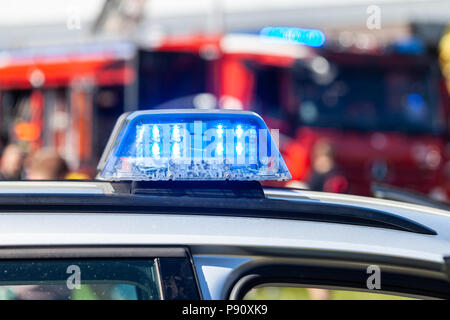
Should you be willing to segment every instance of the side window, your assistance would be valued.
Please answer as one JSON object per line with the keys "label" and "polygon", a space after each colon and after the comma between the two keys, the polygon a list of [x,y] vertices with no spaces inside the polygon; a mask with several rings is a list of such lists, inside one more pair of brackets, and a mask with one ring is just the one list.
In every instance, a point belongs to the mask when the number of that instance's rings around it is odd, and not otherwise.
{"label": "side window", "polygon": [[183,254],[157,258],[151,257],[145,258],[141,248],[136,250],[136,258],[130,258],[130,249],[121,248],[118,252],[110,248],[107,254],[100,254],[100,258],[89,258],[96,254],[91,252],[72,255],[86,257],[74,259],[69,256],[73,253],[64,253],[58,248],[54,258],[36,258],[34,253],[23,253],[20,248],[12,253],[18,258],[9,258],[0,253],[0,300],[135,300],[188,299],[193,300],[200,299],[200,295],[192,266],[186,253],[182,250],[177,250]]}
{"label": "side window", "polygon": [[155,259],[148,260],[144,259],[128,260],[111,259],[103,260],[81,260],[34,260],[0,261],[0,299],[15,300],[124,300],[156,300],[161,299],[161,294],[156,263]]}

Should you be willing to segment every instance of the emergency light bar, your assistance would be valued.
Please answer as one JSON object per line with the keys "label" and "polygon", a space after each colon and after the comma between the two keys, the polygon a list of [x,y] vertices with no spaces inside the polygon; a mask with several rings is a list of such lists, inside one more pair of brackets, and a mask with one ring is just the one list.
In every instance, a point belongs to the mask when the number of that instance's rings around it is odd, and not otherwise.
{"label": "emergency light bar", "polygon": [[120,117],[109,140],[98,166],[99,179],[114,181],[121,180],[145,181],[186,180],[254,180],[289,180],[291,176],[266,125],[260,116],[252,112],[220,110],[169,110],[139,111],[125,114]]}

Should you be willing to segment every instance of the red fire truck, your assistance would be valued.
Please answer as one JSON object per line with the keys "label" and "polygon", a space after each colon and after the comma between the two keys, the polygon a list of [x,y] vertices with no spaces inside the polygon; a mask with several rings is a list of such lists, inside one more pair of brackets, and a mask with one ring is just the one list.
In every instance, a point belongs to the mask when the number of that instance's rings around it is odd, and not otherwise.
{"label": "red fire truck", "polygon": [[436,58],[426,54],[402,53],[395,51],[362,52],[354,53],[311,48],[290,43],[267,43],[256,36],[236,35],[220,36],[188,36],[169,39],[157,48],[161,51],[195,52],[211,60],[206,78],[210,80],[210,91],[219,97],[219,106],[225,108],[240,108],[258,111],[272,128],[279,128],[281,149],[295,180],[306,181],[311,170],[311,151],[317,141],[326,140],[334,146],[337,164],[349,182],[349,193],[369,195],[371,183],[376,182],[405,188],[444,199],[450,197],[449,126],[449,98]]}
{"label": "red fire truck", "polygon": [[[425,193],[445,193],[445,184],[449,178],[446,172],[447,162],[449,105],[448,96],[435,59],[425,55],[401,55],[394,53],[385,53],[381,55],[354,54],[322,51],[315,65],[302,65],[295,73],[295,89],[297,93],[298,113],[292,116],[298,124],[294,137],[295,141],[284,151],[290,152],[292,164],[296,162],[295,146],[298,144],[303,146],[310,145],[320,139],[327,139],[334,145],[336,152],[336,160],[350,183],[350,192],[360,194],[368,194],[371,181],[379,182]],[[301,179],[305,177],[299,171],[297,178]]]}

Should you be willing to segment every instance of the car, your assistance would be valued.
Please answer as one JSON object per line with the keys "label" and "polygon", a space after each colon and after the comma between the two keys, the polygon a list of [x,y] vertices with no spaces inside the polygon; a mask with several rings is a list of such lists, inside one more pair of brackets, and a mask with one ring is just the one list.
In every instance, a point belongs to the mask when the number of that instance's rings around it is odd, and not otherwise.
{"label": "car", "polygon": [[[289,179],[290,174],[276,147],[276,132],[271,136],[262,119],[252,112],[216,110],[156,110],[128,113],[119,118],[98,167],[99,172],[96,181],[0,181],[0,299],[148,299],[153,300],[196,299],[251,299],[260,288],[285,286],[359,292],[424,299],[446,299],[450,297],[450,217],[448,211],[409,203],[365,197],[262,186],[260,181]],[[200,312],[190,305],[187,313]]]}

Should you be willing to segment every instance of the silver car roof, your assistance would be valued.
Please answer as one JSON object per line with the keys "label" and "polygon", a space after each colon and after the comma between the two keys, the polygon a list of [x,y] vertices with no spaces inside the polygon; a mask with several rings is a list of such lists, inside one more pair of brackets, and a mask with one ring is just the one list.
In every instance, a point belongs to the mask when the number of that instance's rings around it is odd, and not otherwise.
{"label": "silver car roof", "polygon": [[[312,250],[326,252],[350,252],[412,259],[437,263],[442,263],[443,257],[450,255],[450,217],[447,211],[399,202],[364,197],[297,190],[266,188],[264,191],[266,198],[294,202],[300,206],[307,203],[330,204],[348,204],[359,207],[379,210],[398,215],[422,224],[436,231],[438,235],[432,235],[363,226],[310,221],[224,216],[165,214],[138,214],[67,212],[27,212],[27,210],[11,212],[0,212],[0,246],[73,245],[189,245],[194,254],[231,254],[263,252],[290,252],[294,254]],[[115,192],[113,184],[106,182],[61,181],[63,182],[0,182],[0,195],[19,194],[37,194],[41,195],[66,194],[75,196],[81,194],[111,195]]]}

